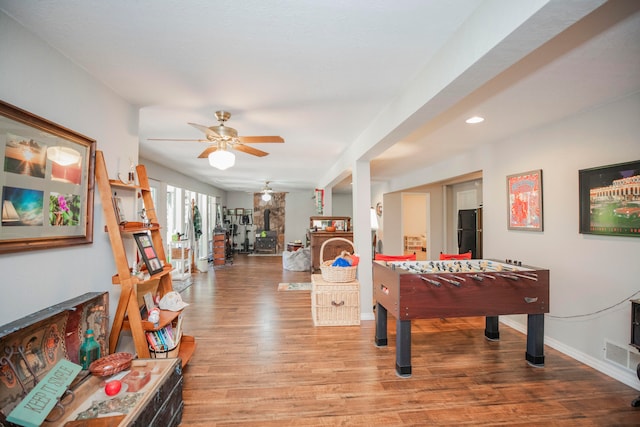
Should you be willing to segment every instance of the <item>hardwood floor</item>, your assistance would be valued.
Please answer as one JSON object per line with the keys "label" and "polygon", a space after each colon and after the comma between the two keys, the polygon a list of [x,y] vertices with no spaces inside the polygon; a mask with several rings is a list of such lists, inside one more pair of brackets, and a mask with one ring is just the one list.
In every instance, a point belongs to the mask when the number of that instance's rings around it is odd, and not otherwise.
{"label": "hardwood floor", "polygon": [[422,426],[460,425],[583,426],[623,426],[640,425],[640,409],[629,405],[640,393],[548,347],[544,368],[530,367],[524,359],[526,337],[502,324],[500,342],[484,340],[484,318],[460,318],[414,321],[412,327],[413,376],[405,380],[395,375],[395,318],[389,317],[389,347],[374,347],[374,321],[365,321],[359,326],[337,327],[314,327],[311,320],[310,293],[303,291],[277,291],[278,282],[310,282],[309,273],[283,270],[281,257],[252,257],[241,255],[235,258],[233,265],[194,275],[195,283],[181,293],[183,299],[190,304],[185,315],[185,332],[197,337],[198,349],[184,371],[184,411],[182,426]]}

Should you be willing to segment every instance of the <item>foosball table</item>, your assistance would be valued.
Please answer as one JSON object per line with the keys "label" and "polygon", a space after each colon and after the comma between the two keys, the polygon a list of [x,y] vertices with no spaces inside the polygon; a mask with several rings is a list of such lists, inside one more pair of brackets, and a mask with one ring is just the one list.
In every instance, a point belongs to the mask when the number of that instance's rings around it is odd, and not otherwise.
{"label": "foosball table", "polygon": [[411,319],[486,316],[485,337],[491,340],[499,340],[499,315],[527,314],[527,341],[525,358],[530,365],[544,366],[544,313],[549,313],[549,271],[515,262],[511,263],[480,259],[466,260],[424,261],[374,261],[373,266],[374,297],[376,301],[376,323],[375,346],[387,346],[387,315],[389,311],[396,319],[396,373],[402,377],[411,377]]}

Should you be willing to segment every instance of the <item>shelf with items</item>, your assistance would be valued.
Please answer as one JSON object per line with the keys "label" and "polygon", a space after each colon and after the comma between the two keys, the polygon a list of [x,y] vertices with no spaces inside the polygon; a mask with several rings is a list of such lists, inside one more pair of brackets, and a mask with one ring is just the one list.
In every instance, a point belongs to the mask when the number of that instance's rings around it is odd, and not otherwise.
{"label": "shelf with items", "polygon": [[180,341],[182,337],[182,314],[178,313],[174,320],[161,327],[154,328],[153,330],[148,330],[145,334],[151,350],[157,352],[163,352],[174,351],[179,352],[180,345]]}
{"label": "shelf with items", "polygon": [[[122,330],[130,330],[137,355],[141,358],[150,358],[150,353],[145,333],[149,328],[153,329],[155,325],[142,318],[137,290],[153,283],[159,298],[173,290],[171,272],[174,268],[167,261],[161,233],[156,214],[145,167],[141,165],[135,166],[139,185],[129,185],[117,180],[109,180],[103,153],[97,149],[96,154],[96,184],[99,190],[105,217],[106,229],[108,233],[117,270],[116,274],[112,276],[112,283],[120,285],[121,291],[109,338],[109,353],[116,352]],[[142,199],[142,206],[146,215],[144,222],[121,222],[116,212],[116,205],[113,199],[115,193],[122,195],[124,190],[134,190],[129,196]],[[132,235],[135,239],[140,253],[147,268],[139,273],[132,271],[131,265],[137,264],[137,260],[129,263],[124,239],[131,240]],[[195,339],[182,336],[191,343],[183,347],[190,350],[186,353],[180,352],[183,366],[188,362],[195,349]],[[172,322],[177,315],[161,312],[160,327]],[[149,271],[157,273],[149,275]]]}
{"label": "shelf with items", "polygon": [[173,280],[184,281],[191,281],[191,268],[192,264],[191,259],[191,245],[189,240],[177,240],[169,242],[170,261],[173,268],[171,272]]}
{"label": "shelf with items", "polygon": [[[131,269],[129,269],[129,280],[134,284],[142,283],[147,281],[155,279],[159,279],[171,272],[173,268],[170,264],[166,264],[161,272],[151,275],[149,275],[147,271],[144,270],[138,273],[138,276],[134,275]],[[114,274],[112,277],[112,284],[117,285],[121,284],[121,279],[119,274]]]}
{"label": "shelf with items", "polygon": [[[156,323],[149,322],[148,320],[141,320],[140,325],[145,332],[152,331],[156,331],[165,327],[170,324],[178,318],[181,312],[178,312],[166,310],[160,310],[160,317],[158,322]],[[129,329],[131,325],[127,318],[123,323],[123,329]]]}
{"label": "shelf with items", "polygon": [[404,250],[408,252],[422,251],[423,245],[423,238],[419,236],[404,236]]}

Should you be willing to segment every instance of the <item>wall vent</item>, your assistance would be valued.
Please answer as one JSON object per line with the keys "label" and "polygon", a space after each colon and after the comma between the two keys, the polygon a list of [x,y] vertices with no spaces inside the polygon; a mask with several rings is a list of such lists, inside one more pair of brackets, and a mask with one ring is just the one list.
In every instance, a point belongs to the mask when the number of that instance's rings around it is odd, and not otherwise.
{"label": "wall vent", "polygon": [[640,364],[640,353],[637,352],[639,351],[633,351],[633,350],[629,352],[629,369],[636,370],[638,365]]}
{"label": "wall vent", "polygon": [[635,372],[637,366],[640,362],[640,355],[637,351],[626,346],[622,346],[605,340],[605,349],[604,359],[610,362],[612,362],[624,368],[631,370]]}

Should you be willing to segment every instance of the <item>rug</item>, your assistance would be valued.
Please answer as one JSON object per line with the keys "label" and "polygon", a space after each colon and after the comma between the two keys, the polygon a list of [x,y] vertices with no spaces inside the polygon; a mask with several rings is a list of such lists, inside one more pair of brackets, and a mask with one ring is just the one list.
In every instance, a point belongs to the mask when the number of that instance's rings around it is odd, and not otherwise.
{"label": "rug", "polygon": [[172,284],[173,290],[179,293],[183,291],[189,287],[193,282],[192,278],[184,281],[172,281]]}
{"label": "rug", "polygon": [[312,283],[308,283],[304,282],[306,283],[279,283],[278,287],[278,291],[311,291],[312,289]]}

